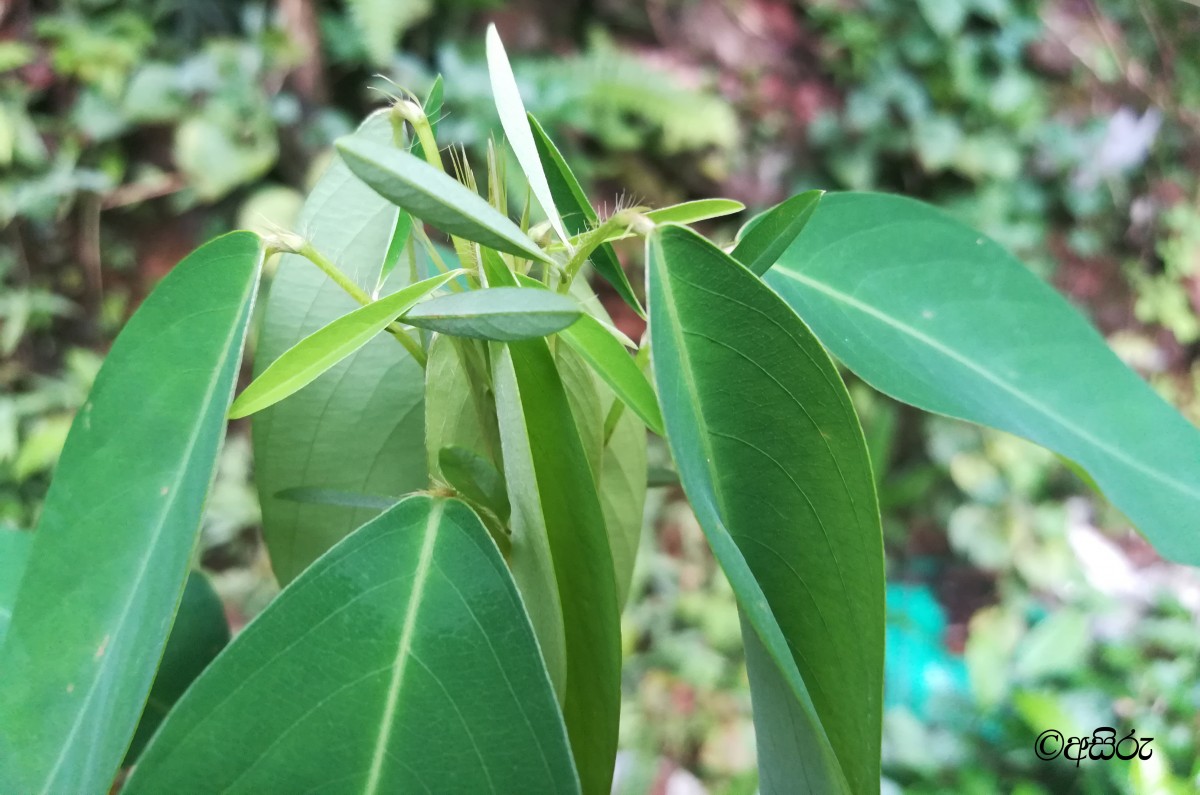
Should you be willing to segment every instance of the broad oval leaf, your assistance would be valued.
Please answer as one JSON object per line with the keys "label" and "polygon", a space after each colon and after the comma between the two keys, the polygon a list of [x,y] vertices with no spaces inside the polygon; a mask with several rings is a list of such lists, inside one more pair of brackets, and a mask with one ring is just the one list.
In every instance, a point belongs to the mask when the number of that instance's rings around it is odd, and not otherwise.
{"label": "broad oval leaf", "polygon": [[[667,227],[651,236],[649,245],[650,329],[655,368],[668,438],[687,494],[760,640],[774,649],[777,680],[767,692],[779,690],[789,661],[798,669],[820,724],[805,722],[795,739],[792,754],[821,758],[820,737],[826,735],[852,793],[878,791],[884,636],[884,581],[882,536],[873,478],[860,425],[832,360],[797,316],[753,274],[701,237],[683,227]],[[786,660],[771,637],[771,618],[786,640]],[[795,692],[794,715],[805,715],[803,693]]]}
{"label": "broad oval leaf", "polygon": [[462,271],[451,271],[414,284],[364,306],[337,319],[303,339],[272,362],[235,400],[229,412],[230,419],[244,417],[271,406],[298,391],[363,346],[419,301],[457,276]]}
{"label": "broad oval leaf", "polygon": [[125,795],[194,791],[200,781],[206,791],[240,793],[331,791],[365,793],[428,791],[557,793],[580,791],[561,717],[521,600],[501,557],[478,518],[460,501],[413,495],[345,539],[281,593],[196,682],[166,720],[124,788]]}
{"label": "broad oval leaf", "polygon": [[744,265],[754,274],[761,276],[775,263],[805,227],[817,208],[824,191],[812,190],[792,197],[750,221],[743,230],[731,256]]}
{"label": "broad oval leaf", "polygon": [[568,733],[585,794],[608,795],[616,753],[620,698],[620,631],[618,602],[610,548],[595,482],[556,363],[545,340],[535,340],[491,346],[496,397],[513,520],[514,554],[519,543],[549,545],[558,593],[524,590],[526,603],[557,597],[560,601],[566,652],[565,691],[561,698]]}
{"label": "broad oval leaf", "polygon": [[[530,126],[549,184],[553,199],[561,212],[565,228],[571,235],[580,235],[596,224],[598,217],[577,179],[558,149],[534,117],[528,114]],[[645,313],[611,245],[603,243],[592,252],[590,260],[598,273],[609,282],[621,297],[642,317]]]}
{"label": "broad oval leaf", "polygon": [[337,149],[352,172],[382,196],[413,215],[448,233],[508,253],[543,262],[550,262],[548,256],[511,221],[478,195],[448,175],[408,152],[357,134],[338,139]]}
{"label": "broad oval leaf", "polygon": [[1025,437],[1078,462],[1164,556],[1195,566],[1200,560],[1200,432],[1118,359],[1099,334],[1066,301],[996,243],[926,204],[895,196],[850,193],[826,197],[799,239],[765,277],[840,359],[867,382],[895,398],[924,409],[996,427]]}
{"label": "broad oval leaf", "polygon": [[568,235],[557,209],[536,147],[516,80],[502,42],[494,24],[489,24],[486,35],[486,55],[491,85],[495,104],[503,130],[534,195],[556,233],[565,241]]}
{"label": "broad oval leaf", "polygon": [[[252,422],[256,482],[263,512],[263,531],[275,575],[284,585],[343,536],[378,513],[378,508],[301,503],[278,496],[285,491],[321,489],[356,494],[397,495],[425,487],[429,483],[423,447],[423,375],[420,365],[393,339],[379,335],[290,398],[255,415]],[[336,156],[305,202],[296,230],[368,292],[376,286],[400,211],[353,175]],[[298,255],[284,255],[271,282],[255,355],[255,373],[260,374],[279,356],[309,334],[356,309],[359,305],[310,262]],[[368,117],[357,134],[388,143],[393,133],[385,110]],[[384,294],[408,284],[408,268],[396,268],[384,289]]]}
{"label": "broad oval leaf", "polygon": [[182,592],[239,367],[262,259],[259,237],[241,231],[217,238],[193,252],[169,273],[135,313],[117,339],[71,429],[48,494],[0,658],[0,781],[12,792],[106,793],[142,712]]}
{"label": "broad oval leaf", "polygon": [[126,767],[136,760],[170,710],[191,684],[230,641],[230,631],[223,604],[206,576],[200,571],[192,570],[189,574],[171,630],[143,712],[123,763]]}
{"label": "broad oval leaf", "polygon": [[401,318],[404,323],[454,336],[497,341],[515,341],[545,336],[559,331],[573,323],[580,317],[582,311],[576,302],[569,297],[548,291],[508,287],[497,287],[469,291],[435,298],[416,305]]}

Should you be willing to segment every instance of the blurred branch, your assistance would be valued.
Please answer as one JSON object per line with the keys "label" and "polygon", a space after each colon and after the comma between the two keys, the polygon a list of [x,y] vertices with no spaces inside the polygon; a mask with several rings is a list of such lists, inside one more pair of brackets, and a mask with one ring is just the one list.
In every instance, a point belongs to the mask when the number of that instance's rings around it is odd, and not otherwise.
{"label": "blurred branch", "polygon": [[319,104],[327,99],[320,34],[316,11],[312,0],[280,0],[279,9],[284,28],[289,38],[299,49],[303,58],[291,75],[294,90],[308,104]]}

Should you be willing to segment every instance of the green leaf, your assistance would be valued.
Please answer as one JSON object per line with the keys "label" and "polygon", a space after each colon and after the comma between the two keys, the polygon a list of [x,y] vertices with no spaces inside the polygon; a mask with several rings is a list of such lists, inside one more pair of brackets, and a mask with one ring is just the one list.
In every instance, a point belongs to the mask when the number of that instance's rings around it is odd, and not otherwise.
{"label": "green leaf", "polygon": [[371,294],[376,294],[403,258],[412,230],[412,217],[407,213],[401,211],[397,213],[391,239],[379,275],[375,289]]}
{"label": "green leaf", "polygon": [[[879,790],[884,618],[883,546],[874,482],[859,421],[831,359],[797,316],[749,271],[701,237],[683,227],[667,227],[651,236],[649,245],[650,329],[656,376],[669,441],[686,492],[750,622],[777,670],[756,689],[776,698],[790,690],[796,701],[786,707],[798,723],[787,754],[821,760],[825,735],[839,763],[825,772],[836,781],[838,765],[853,793]],[[768,725],[791,723],[771,718],[758,732],[765,737]],[[774,735],[768,741],[778,745],[786,741]]]}
{"label": "green leaf", "polygon": [[476,290],[435,298],[417,305],[401,318],[404,323],[454,336],[486,340],[513,341],[545,336],[561,330],[581,317],[581,309],[572,298],[552,292],[510,287],[498,287]]}
{"label": "green leaf", "polygon": [[443,172],[411,154],[355,133],[337,140],[336,147],[351,171],[382,196],[413,215],[450,234],[508,253],[543,262],[551,261],[512,221],[491,206],[481,197]]}
{"label": "green leaf", "polygon": [[446,482],[466,498],[489,508],[503,521],[507,520],[511,511],[504,478],[494,465],[482,456],[464,447],[450,446],[442,448],[439,454],[439,468]]}
{"label": "green leaf", "polygon": [[[742,203],[727,199],[705,199],[685,202],[645,212],[646,218],[657,224],[688,224],[741,212],[745,207]],[[609,234],[605,234],[603,238],[605,242],[630,238],[635,234],[627,229],[615,229]],[[582,243],[586,234],[580,234],[571,239],[571,244],[576,246]]]}
{"label": "green leaf", "polygon": [[26,566],[33,537],[31,533],[0,528],[0,647],[2,647],[23,573]]}
{"label": "green leaf", "polygon": [[840,194],[827,197],[802,235],[765,278],[847,366],[879,390],[920,408],[988,425],[1023,436],[1079,463],[1164,556],[1195,566],[1200,562],[1200,432],[1122,363],[1093,328],[1068,303],[997,244],[937,210],[914,200],[875,194]]}
{"label": "green leaf", "polygon": [[646,432],[643,421],[627,410],[617,422],[603,452],[598,484],[598,489],[612,553],[618,600],[620,607],[625,605],[629,595],[643,523],[643,516],[648,483],[647,472]]}
{"label": "green leaf", "polygon": [[48,494],[0,658],[0,710],[5,730],[0,733],[0,781],[12,792],[106,793],[142,712],[182,592],[206,496],[212,480],[260,272],[262,254],[259,238],[243,231],[220,237],[196,250],[170,271],[130,320],[111,349],[69,435]]}
{"label": "green leaf", "polygon": [[598,795],[609,793],[616,751],[620,698],[620,624],[614,572],[602,507],[563,383],[545,340],[537,339],[491,347],[505,466],[513,512],[513,551],[549,542],[558,594],[533,582],[533,590],[522,588],[527,605],[558,599],[565,631],[566,665],[565,692],[560,693],[568,732],[585,794]]}
{"label": "green leaf", "polygon": [[398,502],[398,498],[379,495],[361,494],[329,489],[307,488],[282,489],[273,496],[279,499],[310,505],[329,505],[367,509],[376,512],[388,509]]}
{"label": "green leaf", "polygon": [[773,265],[796,238],[807,224],[825,191],[813,190],[794,196],[752,220],[747,225],[731,254],[733,258],[746,266],[752,273],[761,276]]}
{"label": "green leaf", "polygon": [[459,275],[462,271],[451,271],[414,284],[364,306],[337,319],[306,337],[275,359],[235,400],[228,415],[232,419],[244,417],[262,410],[295,393],[359,349],[422,299]]}
{"label": "green leaf", "polygon": [[[597,223],[598,218],[581,186],[554,143],[532,115],[527,115],[541,161],[545,170],[553,198],[561,212],[565,228],[574,236],[585,232]],[[598,273],[610,283],[621,297],[643,318],[645,313],[611,245],[606,243],[599,246],[592,254],[590,260]]]}
{"label": "green leaf", "polygon": [[189,575],[146,705],[122,766],[131,765],[140,754],[172,707],[191,684],[230,641],[230,632],[223,605],[204,574],[193,569]]}
{"label": "green leaf", "polygon": [[576,322],[560,332],[561,338],[590,364],[604,381],[614,392],[651,430],[660,435],[664,434],[661,415],[657,398],[647,379],[619,340],[599,321],[588,315],[584,315]]}
{"label": "green leaf", "polygon": [[[374,516],[379,510],[327,504],[303,504],[277,496],[290,489],[324,489],[360,494],[404,494],[427,486],[428,476],[422,442],[424,385],[422,369],[396,341],[380,335],[288,399],[255,415],[252,422],[256,482],[262,506],[264,535],[276,577],[285,584],[348,532]],[[400,211],[352,175],[336,156],[307,199],[296,229],[365,291],[375,288]],[[360,306],[306,259],[297,255],[284,255],[270,285],[255,357],[255,373],[260,374],[279,356],[308,335]],[[386,110],[370,116],[358,133],[382,142],[390,142],[392,131]],[[385,294],[407,285],[410,274],[398,268],[383,289]]]}
{"label": "green leaf", "polygon": [[579,791],[560,714],[523,606],[503,561],[478,518],[460,501],[412,496],[352,534],[286,589],[196,682],[168,717],[124,788],[125,795],[194,791],[201,781],[204,791],[238,793],[329,791],[372,793],[425,791],[558,793]]}
{"label": "green leaf", "polygon": [[568,235],[557,209],[536,147],[516,80],[501,40],[494,24],[489,24],[486,36],[486,54],[491,85],[495,104],[503,130],[534,195],[560,239],[566,240]]}

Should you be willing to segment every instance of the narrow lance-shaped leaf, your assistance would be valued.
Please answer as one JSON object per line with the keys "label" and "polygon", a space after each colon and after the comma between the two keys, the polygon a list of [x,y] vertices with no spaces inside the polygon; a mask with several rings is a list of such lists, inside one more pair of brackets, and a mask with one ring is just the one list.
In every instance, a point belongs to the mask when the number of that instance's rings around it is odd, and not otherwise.
{"label": "narrow lance-shaped leaf", "polygon": [[140,716],[182,592],[207,491],[212,480],[260,272],[262,253],[258,236],[240,232],[220,237],[196,250],[170,272],[136,312],[114,344],[70,432],[50,488],[0,658],[0,781],[12,792],[106,793]]}
{"label": "narrow lance-shaped leaf", "polygon": [[[585,232],[597,223],[598,218],[580,184],[556,146],[533,116],[527,115],[541,161],[544,167],[552,195],[562,215],[564,225],[570,234],[577,235]],[[592,252],[590,259],[597,272],[611,284],[617,292],[639,315],[644,316],[644,311],[611,245],[604,243]]]}
{"label": "narrow lance-shaped leaf", "polygon": [[460,501],[413,495],[345,539],[288,587],[193,685],[166,720],[124,788],[126,795],[195,791],[199,781],[205,791],[233,793],[312,792],[390,793],[415,791],[569,793],[580,791],[563,725],[528,619],[504,562],[478,518]]}
{"label": "narrow lance-shaped leaf", "polygon": [[280,356],[245,389],[234,402],[229,413],[230,418],[244,417],[266,408],[298,391],[364,345],[422,299],[457,276],[462,271],[451,271],[414,284],[364,306],[339,318],[303,339]]}
{"label": "narrow lance-shaped leaf", "polygon": [[738,242],[730,255],[747,267],[752,273],[761,276],[775,263],[801,232],[817,208],[824,191],[814,190],[794,196],[748,222],[740,234]]}
{"label": "narrow lance-shaped leaf", "polygon": [[562,240],[566,240],[568,235],[557,209],[536,147],[516,80],[502,42],[494,24],[489,24],[486,36],[486,54],[493,97],[503,130],[534,195],[545,213],[552,227]]}
{"label": "narrow lance-shaped leaf", "polygon": [[[436,139],[437,132],[443,108],[444,84],[442,75],[438,74],[431,86],[422,105],[422,109],[428,121],[431,131]],[[423,147],[418,136],[413,136],[411,150],[415,157],[425,159]]]}
{"label": "narrow lance-shaped leaf", "polygon": [[412,154],[358,135],[339,138],[336,147],[351,171],[382,196],[404,210],[450,234],[512,254],[543,262],[551,262],[546,254],[509,219],[465,186]]}
{"label": "narrow lance-shaped leaf", "polygon": [[621,401],[625,403],[651,430],[660,435],[664,434],[661,414],[657,398],[646,377],[618,339],[599,321],[585,314],[576,322],[560,332],[561,338],[565,341],[590,364]]}
{"label": "narrow lance-shaped leaf", "polygon": [[520,532],[544,534],[552,556],[558,594],[523,591],[527,604],[556,596],[561,601],[566,650],[566,690],[561,696],[568,733],[585,794],[608,795],[616,752],[620,697],[620,632],[618,604],[611,553],[595,483],[564,387],[546,341],[537,339],[492,347],[496,395],[513,518],[514,553],[520,543],[534,543],[533,538],[520,539]]}
{"label": "narrow lance-shaped leaf", "polygon": [[873,194],[834,194],[824,200],[803,233],[765,279],[801,315],[836,356],[877,389],[920,408],[996,427],[1025,437],[1077,462],[1162,554],[1182,563],[1200,563],[1200,433],[1113,354],[1103,338],[1063,299],[997,244],[932,207],[905,198]]}
{"label": "narrow lance-shaped leaf", "polygon": [[[726,199],[706,199],[685,202],[657,209],[649,210],[644,214],[647,219],[657,224],[690,224],[734,214],[745,210],[745,205],[738,201]],[[629,229],[616,229],[604,237],[605,241],[623,240],[634,235]],[[577,246],[583,239],[584,235],[578,235],[570,242]]]}
{"label": "narrow lance-shaped leaf", "polygon": [[[873,478],[857,416],[832,361],[800,319],[753,274],[700,236],[682,227],[667,227],[651,236],[648,248],[652,350],[668,438],[687,494],[755,632],[748,644],[761,642],[774,667],[752,685],[756,699],[764,764],[792,766],[798,758],[814,771],[808,791],[824,792],[844,776],[851,792],[878,791],[883,662],[884,606],[883,546]],[[786,742],[776,732],[794,722],[797,730]],[[838,762],[830,768],[825,751],[825,736]],[[779,771],[767,770],[763,782],[782,781]],[[803,791],[801,781],[779,791]]]}
{"label": "narrow lance-shaped leaf", "polygon": [[454,336],[499,341],[514,341],[552,334],[568,326],[580,317],[581,309],[571,298],[553,292],[509,287],[498,287],[470,291],[436,298],[417,305],[401,317],[404,323]]}
{"label": "narrow lance-shaped leaf", "polygon": [[[323,489],[359,494],[399,495],[427,486],[428,476],[422,442],[424,386],[421,367],[398,342],[381,334],[288,399],[255,415],[252,422],[255,474],[263,515],[263,531],[276,577],[285,584],[348,532],[378,513],[378,508],[295,502],[278,496],[284,490]],[[306,201],[295,230],[367,292],[377,283],[399,210],[353,175],[340,159],[335,156]],[[255,373],[260,374],[280,355],[309,334],[356,309],[359,305],[312,263],[298,255],[284,255],[272,280],[255,353]],[[385,143],[391,141],[392,132],[387,110],[369,116],[357,133]],[[385,295],[409,283],[410,273],[398,267],[381,292]]]}

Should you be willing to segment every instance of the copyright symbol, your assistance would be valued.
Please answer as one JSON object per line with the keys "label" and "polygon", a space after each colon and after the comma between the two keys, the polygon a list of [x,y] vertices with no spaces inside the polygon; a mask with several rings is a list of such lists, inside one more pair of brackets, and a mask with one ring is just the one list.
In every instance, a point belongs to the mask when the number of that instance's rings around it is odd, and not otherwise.
{"label": "copyright symbol", "polygon": [[1038,737],[1035,743],[1035,753],[1040,759],[1048,761],[1056,758],[1061,754],[1064,744],[1064,739],[1062,733],[1057,730],[1050,729],[1041,733]]}

